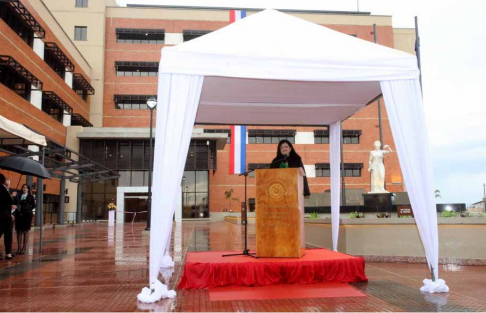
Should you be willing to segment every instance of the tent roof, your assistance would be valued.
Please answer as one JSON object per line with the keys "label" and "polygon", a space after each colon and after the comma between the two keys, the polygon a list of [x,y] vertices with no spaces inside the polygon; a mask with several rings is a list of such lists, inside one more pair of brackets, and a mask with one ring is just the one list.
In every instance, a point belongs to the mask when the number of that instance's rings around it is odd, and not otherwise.
{"label": "tent roof", "polygon": [[163,48],[159,72],[163,74],[184,74],[205,76],[196,121],[198,123],[284,125],[326,125],[347,118],[381,95],[380,80],[415,79],[419,74],[415,56],[410,54],[379,45],[344,34],[293,16],[269,9],[240,20],[221,29],[179,45]]}
{"label": "tent roof", "polygon": [[[18,123],[12,121],[0,115],[0,139],[22,139],[26,141],[30,144],[34,144],[43,146],[47,146],[46,140],[44,136],[38,134],[30,130],[26,127]],[[9,140],[12,142],[17,142],[14,140]]]}

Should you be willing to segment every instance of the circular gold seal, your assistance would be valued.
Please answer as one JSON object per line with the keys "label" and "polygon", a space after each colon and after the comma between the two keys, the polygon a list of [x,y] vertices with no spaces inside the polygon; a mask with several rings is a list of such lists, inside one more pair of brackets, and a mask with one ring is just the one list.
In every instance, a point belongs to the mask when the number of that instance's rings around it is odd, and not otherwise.
{"label": "circular gold seal", "polygon": [[285,197],[286,191],[285,187],[283,183],[277,180],[275,180],[270,182],[267,186],[266,193],[268,197],[275,201],[281,200]]}

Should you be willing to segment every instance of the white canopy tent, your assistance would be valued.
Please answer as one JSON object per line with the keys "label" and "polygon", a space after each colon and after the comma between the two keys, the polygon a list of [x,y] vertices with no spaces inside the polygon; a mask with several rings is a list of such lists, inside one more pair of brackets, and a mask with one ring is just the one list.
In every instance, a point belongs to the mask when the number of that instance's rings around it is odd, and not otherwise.
{"label": "white canopy tent", "polygon": [[11,121],[0,114],[0,139],[5,140],[4,144],[8,142],[10,144],[14,144],[21,140],[29,144],[47,146],[46,140],[44,136],[38,134],[32,131],[26,127],[18,123]]}
{"label": "white canopy tent", "polygon": [[159,71],[158,101],[153,194],[150,245],[150,288],[144,288],[138,297],[140,301],[151,302],[173,295],[157,278],[161,269],[174,266],[169,251],[174,205],[176,201],[193,128],[194,123],[260,125],[330,125],[331,193],[334,249],[336,250],[339,224],[339,165],[341,121],[352,115],[383,94],[400,162],[429,266],[436,281],[425,280],[422,290],[432,292],[449,291],[444,281],[438,279],[438,238],[431,165],[428,151],[427,136],[418,70],[415,56],[349,36],[274,10],[265,10],[202,37],[176,46],[163,48]]}

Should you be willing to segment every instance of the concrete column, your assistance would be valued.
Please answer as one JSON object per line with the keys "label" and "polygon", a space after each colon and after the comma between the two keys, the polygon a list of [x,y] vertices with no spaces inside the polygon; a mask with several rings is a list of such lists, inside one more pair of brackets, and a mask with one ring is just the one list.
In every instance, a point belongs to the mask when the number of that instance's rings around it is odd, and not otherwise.
{"label": "concrete column", "polygon": [[76,223],[78,224],[82,223],[82,182],[81,180],[78,184],[77,189],[77,202],[76,219]]}
{"label": "concrete column", "polygon": [[44,46],[45,46],[43,41],[41,40],[43,39],[36,38],[34,39],[33,48],[34,52],[42,59],[44,59],[44,53],[45,49]]}
{"label": "concrete column", "polygon": [[124,224],[125,214],[123,213],[124,209],[125,192],[123,187],[117,187],[117,198],[116,202],[117,208],[116,217],[116,224]]}
{"label": "concrete column", "polygon": [[39,226],[43,224],[43,179],[37,177],[36,203],[35,220],[35,226]]}
{"label": "concrete column", "polygon": [[174,45],[178,44],[183,43],[183,33],[165,33],[165,40],[164,40],[166,45]]}
{"label": "concrete column", "polygon": [[180,186],[178,187],[178,191],[177,193],[178,197],[176,197],[175,208],[175,222],[178,223],[182,222],[182,187]]}
{"label": "concrete column", "polygon": [[30,186],[32,192],[33,181],[33,177],[28,175],[27,177],[26,175],[26,183],[29,187]]}
{"label": "concrete column", "polygon": [[58,225],[62,225],[64,224],[64,220],[65,200],[65,193],[66,179],[62,178],[60,181],[60,203],[58,213]]}
{"label": "concrete column", "polygon": [[73,82],[73,73],[71,72],[65,72],[65,81],[67,85],[71,88],[72,88]]}
{"label": "concrete column", "polygon": [[314,133],[312,132],[303,132],[297,131],[299,132],[296,132],[295,140],[295,144],[314,144]]}
{"label": "concrete column", "polygon": [[315,165],[304,165],[304,170],[305,168],[306,175],[308,178],[315,177],[316,177],[316,169]]}
{"label": "concrete column", "polygon": [[63,120],[63,125],[67,127],[71,126],[71,114],[68,114],[68,112],[64,111]]}
{"label": "concrete column", "polygon": [[[26,148],[29,148],[27,149],[33,152],[38,152],[40,151],[39,146],[34,145],[30,145]],[[32,160],[39,161],[39,156],[35,156],[31,158],[34,159]],[[32,185],[32,179],[31,181],[31,187]]]}
{"label": "concrete column", "polygon": [[37,88],[32,85],[31,90],[30,103],[36,107],[41,110],[42,108],[42,91],[37,89]]}

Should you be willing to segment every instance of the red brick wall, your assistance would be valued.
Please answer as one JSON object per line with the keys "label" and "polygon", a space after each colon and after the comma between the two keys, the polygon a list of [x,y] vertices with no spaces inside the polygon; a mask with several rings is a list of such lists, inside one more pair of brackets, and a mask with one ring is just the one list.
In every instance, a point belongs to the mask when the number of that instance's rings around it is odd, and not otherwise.
{"label": "red brick wall", "polygon": [[[7,55],[12,57],[35,76],[43,82],[43,91],[52,91],[72,107],[74,113],[79,113],[89,120],[89,102],[84,102],[65,82],[60,76],[56,73],[34,52],[33,48],[29,47],[3,20],[0,20],[0,55]],[[66,144],[66,127],[61,123],[57,121],[19,96],[0,83],[0,115],[1,115],[13,121],[27,126],[59,144]],[[51,30],[38,14],[33,9],[27,1],[23,0],[22,3],[42,26],[46,33],[44,42],[55,42],[62,50],[75,66],[75,73],[80,73],[90,82],[89,76],[84,72],[76,61],[68,52],[58,39],[54,36]],[[59,194],[60,182],[57,178],[50,180],[44,180],[46,187],[46,193],[53,194]],[[20,176],[15,173],[4,171],[4,174],[11,179],[13,188],[16,187]],[[25,183],[25,176],[23,176],[20,184]]]}

